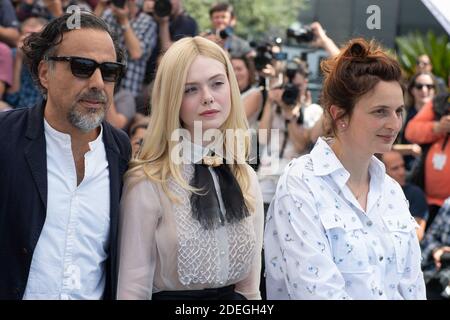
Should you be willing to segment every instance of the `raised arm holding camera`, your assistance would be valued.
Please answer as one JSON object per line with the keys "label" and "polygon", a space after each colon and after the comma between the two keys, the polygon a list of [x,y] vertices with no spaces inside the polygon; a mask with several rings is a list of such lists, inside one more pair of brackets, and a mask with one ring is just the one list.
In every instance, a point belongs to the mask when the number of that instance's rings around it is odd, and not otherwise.
{"label": "raised arm holding camera", "polygon": [[[309,130],[320,118],[322,114],[322,107],[311,103],[311,98],[306,89],[308,80],[308,72],[306,66],[300,62],[289,61],[286,66],[284,85],[269,89],[267,98],[259,125],[259,129],[267,129],[267,135],[265,131],[260,131],[259,141],[262,146],[260,166],[258,171],[266,210],[275,193],[275,190],[278,179],[289,161],[309,151]],[[271,129],[278,129],[278,136],[270,136]],[[273,165],[273,161],[278,159],[280,165]],[[271,141],[278,138],[278,141]]]}
{"label": "raised arm holding camera", "polygon": [[150,83],[155,75],[158,56],[168,50],[169,47],[176,41],[184,37],[190,36],[192,37],[198,35],[198,26],[196,20],[191,17],[183,8],[182,4],[182,0],[144,0],[143,5],[143,11],[151,16],[157,24],[158,30],[158,37],[156,47],[149,59],[147,63],[145,83]]}
{"label": "raised arm holding camera", "polygon": [[160,49],[163,53],[176,41],[184,37],[197,35],[198,31],[198,26],[196,21],[184,11],[182,4],[182,0],[144,0],[143,11],[151,15],[158,24],[158,30]]}
{"label": "raised arm holding camera", "polygon": [[289,38],[295,39],[299,43],[306,43],[313,47],[320,48],[324,49],[330,56],[334,56],[339,54],[339,49],[332,39],[327,36],[325,31],[320,23],[316,21],[309,25],[298,24],[293,27],[287,29],[286,35],[288,39]]}
{"label": "raised arm holding camera", "polygon": [[[104,12],[104,11],[111,1],[110,10],[116,21],[120,26],[125,40],[125,44],[127,49],[129,53],[129,57],[134,60],[139,59],[142,55],[142,50],[140,45],[139,40],[133,30],[130,26],[130,20],[136,18],[139,13],[139,10],[134,0],[129,1],[121,0],[106,1],[102,0],[97,4],[96,10],[96,14],[100,13],[100,17]],[[105,13],[104,18],[107,17],[107,13]]]}
{"label": "raised arm holding camera", "polygon": [[247,41],[241,38],[234,33],[234,28],[237,21],[233,6],[228,3],[219,3],[212,6],[209,11],[212,29],[202,36],[218,44],[227,51],[228,51],[231,56],[235,56],[254,55],[254,52]]}
{"label": "raised arm holding camera", "polygon": [[146,63],[156,45],[156,24],[152,17],[141,11],[142,3],[135,0],[113,0],[110,6],[107,1],[101,0],[95,9],[95,14],[103,18],[118,37],[119,43],[126,48],[128,56],[128,67],[127,72],[121,84],[121,88],[129,90],[135,97],[141,92],[146,70]]}

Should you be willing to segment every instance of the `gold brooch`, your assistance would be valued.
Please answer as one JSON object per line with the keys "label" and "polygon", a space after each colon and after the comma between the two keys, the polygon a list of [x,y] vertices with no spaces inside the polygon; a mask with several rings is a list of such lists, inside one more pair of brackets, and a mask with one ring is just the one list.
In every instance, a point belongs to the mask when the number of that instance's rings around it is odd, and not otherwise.
{"label": "gold brooch", "polygon": [[223,164],[223,158],[218,156],[204,156],[203,159],[203,164],[209,166],[215,167],[219,166]]}

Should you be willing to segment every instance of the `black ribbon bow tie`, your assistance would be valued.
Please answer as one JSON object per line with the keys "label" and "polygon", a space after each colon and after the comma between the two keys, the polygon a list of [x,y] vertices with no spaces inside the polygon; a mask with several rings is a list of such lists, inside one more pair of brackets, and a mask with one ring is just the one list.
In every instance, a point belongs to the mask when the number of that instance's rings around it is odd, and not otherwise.
{"label": "black ribbon bow tie", "polygon": [[[200,189],[200,193],[192,192],[190,200],[191,204],[193,218],[199,221],[202,226],[206,229],[215,229],[220,225],[224,225],[225,221],[232,223],[239,221],[249,216],[248,208],[245,203],[241,188],[238,183],[229,166],[224,163],[223,158],[216,156],[208,156],[203,158],[202,164],[194,164],[195,171],[191,182],[191,186]],[[221,194],[225,209],[224,214],[220,209],[219,201],[211,172],[207,167],[211,167],[217,175]]]}

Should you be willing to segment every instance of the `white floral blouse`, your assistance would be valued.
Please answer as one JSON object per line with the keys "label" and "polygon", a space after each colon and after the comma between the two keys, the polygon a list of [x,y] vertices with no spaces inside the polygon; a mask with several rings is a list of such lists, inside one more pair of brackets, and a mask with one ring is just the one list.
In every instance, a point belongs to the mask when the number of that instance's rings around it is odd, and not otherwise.
{"label": "white floral blouse", "polygon": [[384,165],[373,156],[369,167],[370,183],[366,213],[361,207],[356,199],[346,185],[349,175],[325,140],[319,139],[311,153],[294,160],[288,166],[279,181],[275,197],[271,204],[267,217],[264,239],[267,294],[268,299],[426,299],[423,276],[420,266],[420,249],[415,230],[417,226],[408,209],[408,203],[400,186],[393,179],[386,175]]}

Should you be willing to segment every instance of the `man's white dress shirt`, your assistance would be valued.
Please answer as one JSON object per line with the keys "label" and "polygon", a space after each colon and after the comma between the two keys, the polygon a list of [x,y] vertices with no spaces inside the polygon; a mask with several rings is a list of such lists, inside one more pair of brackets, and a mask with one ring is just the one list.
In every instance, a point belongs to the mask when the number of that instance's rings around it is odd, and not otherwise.
{"label": "man's white dress shirt", "polygon": [[81,183],[77,187],[77,175],[71,147],[71,139],[70,135],[59,132],[53,128],[44,120],[47,157],[47,170],[48,192],[46,219],[34,252],[24,296],[23,299],[102,299],[105,283],[105,261],[108,256],[108,251],[110,223],[110,184],[108,164],[105,148],[102,138],[102,129],[97,139],[89,143],[90,150],[85,155],[85,174]]}

